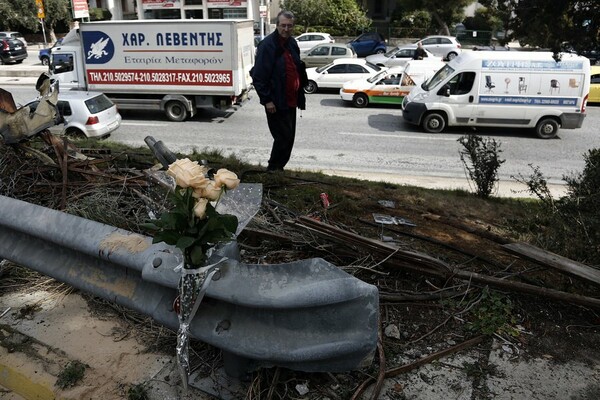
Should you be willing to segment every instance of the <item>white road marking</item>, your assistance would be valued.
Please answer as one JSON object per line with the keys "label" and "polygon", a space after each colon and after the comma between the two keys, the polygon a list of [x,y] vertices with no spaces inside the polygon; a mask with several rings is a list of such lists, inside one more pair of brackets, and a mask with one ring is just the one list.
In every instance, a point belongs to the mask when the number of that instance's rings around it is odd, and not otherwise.
{"label": "white road marking", "polygon": [[149,126],[160,127],[169,126],[169,124],[157,123],[137,122],[122,121],[121,124],[121,125],[132,126]]}
{"label": "white road marking", "polygon": [[352,132],[338,132],[339,135],[353,136],[376,137],[383,137],[401,139],[414,139],[427,140],[450,141],[456,141],[456,138],[451,138],[439,136],[434,134],[430,137],[426,136],[408,136],[388,134],[376,134]]}

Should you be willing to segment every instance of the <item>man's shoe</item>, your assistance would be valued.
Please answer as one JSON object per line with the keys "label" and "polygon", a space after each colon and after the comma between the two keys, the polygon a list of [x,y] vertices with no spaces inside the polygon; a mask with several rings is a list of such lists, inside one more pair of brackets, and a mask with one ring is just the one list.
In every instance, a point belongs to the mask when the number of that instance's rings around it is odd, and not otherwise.
{"label": "man's shoe", "polygon": [[273,173],[282,172],[285,170],[281,167],[278,167],[268,166],[266,170],[268,174],[269,173]]}

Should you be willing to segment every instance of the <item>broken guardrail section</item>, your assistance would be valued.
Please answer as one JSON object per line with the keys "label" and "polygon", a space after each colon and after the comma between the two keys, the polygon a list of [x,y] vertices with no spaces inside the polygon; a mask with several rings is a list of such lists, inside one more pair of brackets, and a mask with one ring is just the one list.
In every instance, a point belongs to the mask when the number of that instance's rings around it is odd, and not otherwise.
{"label": "broken guardrail section", "polygon": [[[236,241],[217,249],[213,257],[227,257],[215,274],[190,328],[192,337],[220,348],[223,352],[225,370],[229,376],[239,377],[262,366],[279,366],[306,372],[338,372],[361,368],[371,362],[376,348],[378,325],[378,288],[355,278],[322,259],[317,258],[276,265],[255,265],[241,263]],[[14,262],[98,296],[149,316],[159,323],[176,331],[179,323],[173,307],[180,275],[174,268],[181,263],[181,255],[177,249],[162,243],[152,245],[152,238],[93,221],[0,195],[0,257]],[[262,190],[261,185],[243,184],[236,190]]]}

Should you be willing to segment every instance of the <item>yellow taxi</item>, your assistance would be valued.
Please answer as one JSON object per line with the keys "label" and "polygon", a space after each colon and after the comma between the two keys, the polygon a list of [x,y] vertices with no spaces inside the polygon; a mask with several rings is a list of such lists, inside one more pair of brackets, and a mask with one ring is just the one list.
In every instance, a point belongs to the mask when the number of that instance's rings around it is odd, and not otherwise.
{"label": "yellow taxi", "polygon": [[591,80],[590,91],[588,99],[588,102],[595,103],[600,103],[600,65],[591,66]]}

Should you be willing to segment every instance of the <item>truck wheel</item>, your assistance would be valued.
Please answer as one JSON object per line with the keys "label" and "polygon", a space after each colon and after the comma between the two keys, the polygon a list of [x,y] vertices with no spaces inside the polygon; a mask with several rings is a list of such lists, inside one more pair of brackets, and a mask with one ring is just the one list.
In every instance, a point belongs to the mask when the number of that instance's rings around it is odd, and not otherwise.
{"label": "truck wheel", "polygon": [[441,113],[433,112],[428,114],[423,118],[422,125],[423,130],[428,133],[439,133],[443,131],[446,125],[445,117]]}
{"label": "truck wheel", "polygon": [[42,57],[41,60],[41,64],[45,66],[49,65],[49,58],[47,57]]}
{"label": "truck wheel", "polygon": [[307,84],[304,88],[305,93],[310,94],[314,93],[319,89],[315,81],[309,80]]}
{"label": "truck wheel", "polygon": [[447,60],[450,61],[457,57],[457,53],[453,52],[452,52],[447,55]]}
{"label": "truck wheel", "polygon": [[544,139],[551,139],[556,137],[559,129],[559,124],[555,119],[551,118],[543,118],[537,124],[535,129],[538,137]]}
{"label": "truck wheel", "polygon": [[180,122],[184,121],[187,117],[187,110],[184,104],[178,101],[169,101],[165,106],[165,113],[168,119],[175,122]]}
{"label": "truck wheel", "polygon": [[353,97],[353,98],[352,102],[355,107],[359,108],[363,108],[367,106],[369,102],[368,97],[368,96],[363,93],[356,93]]}

